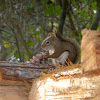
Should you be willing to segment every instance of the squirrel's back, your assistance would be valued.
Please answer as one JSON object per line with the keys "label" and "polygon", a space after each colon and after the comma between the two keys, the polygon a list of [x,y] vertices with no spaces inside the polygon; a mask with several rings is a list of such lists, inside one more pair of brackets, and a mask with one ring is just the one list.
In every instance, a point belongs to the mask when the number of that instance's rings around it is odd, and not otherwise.
{"label": "squirrel's back", "polygon": [[76,62],[78,58],[79,50],[77,43],[71,39],[66,37],[64,37],[56,31],[54,32],[55,31],[51,32],[50,32],[47,38],[43,41],[41,46],[42,48],[43,49],[47,51],[54,51],[52,53],[48,53],[50,54],[45,58],[51,58],[55,60],[55,62],[58,62],[56,63],[60,62],[61,62],[61,64],[63,59],[64,61],[69,59],[72,63],[75,63]]}
{"label": "squirrel's back", "polygon": [[71,62],[76,63],[78,59],[79,55],[79,48],[78,44],[75,40],[68,37],[62,36],[61,34],[57,33],[56,34],[57,38],[63,42],[64,42],[65,48],[68,52],[69,50],[69,57],[68,57],[70,61],[71,59]]}

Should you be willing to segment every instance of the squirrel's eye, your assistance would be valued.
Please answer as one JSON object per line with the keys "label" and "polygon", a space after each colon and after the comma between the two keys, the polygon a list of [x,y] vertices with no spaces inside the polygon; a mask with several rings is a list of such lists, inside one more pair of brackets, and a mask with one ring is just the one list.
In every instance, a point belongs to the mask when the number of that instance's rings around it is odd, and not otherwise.
{"label": "squirrel's eye", "polygon": [[48,46],[50,42],[48,41],[46,41],[46,43]]}

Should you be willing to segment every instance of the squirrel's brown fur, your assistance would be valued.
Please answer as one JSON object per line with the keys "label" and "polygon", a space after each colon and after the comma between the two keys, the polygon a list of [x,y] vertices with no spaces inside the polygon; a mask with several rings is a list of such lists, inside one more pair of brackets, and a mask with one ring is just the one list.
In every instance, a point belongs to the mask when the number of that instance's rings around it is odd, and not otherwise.
{"label": "squirrel's brown fur", "polygon": [[[54,50],[54,52],[45,58],[51,58],[56,59],[60,57],[60,55],[67,51],[69,52],[69,53],[68,57],[65,58],[69,58],[70,61],[74,63],[75,63],[78,57],[79,51],[78,53],[79,50],[77,44],[72,40],[68,38],[65,38],[58,33],[56,32],[58,31],[53,30],[53,32],[49,33],[48,37],[43,41],[41,46],[42,46],[43,49],[49,51],[50,50]],[[48,41],[49,44],[47,44]]]}

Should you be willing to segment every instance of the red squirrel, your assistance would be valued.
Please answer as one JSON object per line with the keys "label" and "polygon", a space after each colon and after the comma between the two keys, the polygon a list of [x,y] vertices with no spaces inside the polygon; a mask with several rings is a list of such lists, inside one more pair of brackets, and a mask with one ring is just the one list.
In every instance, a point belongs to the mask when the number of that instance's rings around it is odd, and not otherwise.
{"label": "red squirrel", "polygon": [[53,32],[51,32],[49,33],[47,38],[42,42],[41,46],[43,50],[48,51],[49,51],[49,55],[43,57],[46,58],[52,58],[53,63],[57,65],[60,64],[65,64],[68,59],[73,63],[75,63],[78,57],[78,47],[75,43],[75,41],[74,43],[71,39],[67,38],[66,39],[64,38],[60,35],[58,35],[56,30],[54,28]]}

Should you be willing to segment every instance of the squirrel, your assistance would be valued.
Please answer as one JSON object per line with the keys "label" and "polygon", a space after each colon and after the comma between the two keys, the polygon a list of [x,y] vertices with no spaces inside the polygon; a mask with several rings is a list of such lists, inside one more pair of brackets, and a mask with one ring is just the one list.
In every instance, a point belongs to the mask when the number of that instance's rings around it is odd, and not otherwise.
{"label": "squirrel", "polygon": [[53,64],[57,65],[60,64],[65,64],[68,59],[73,63],[76,63],[78,56],[79,52],[77,51],[79,50],[78,46],[75,42],[68,38],[65,38],[59,34],[58,34],[56,29],[54,29],[52,30],[54,31],[49,33],[47,38],[44,38],[46,39],[42,42],[41,47],[43,50],[48,51],[49,51],[49,55],[43,57],[46,58],[51,58],[53,62]]}

